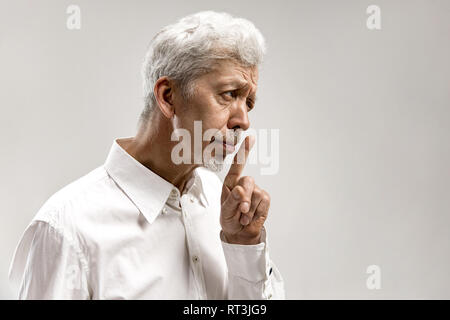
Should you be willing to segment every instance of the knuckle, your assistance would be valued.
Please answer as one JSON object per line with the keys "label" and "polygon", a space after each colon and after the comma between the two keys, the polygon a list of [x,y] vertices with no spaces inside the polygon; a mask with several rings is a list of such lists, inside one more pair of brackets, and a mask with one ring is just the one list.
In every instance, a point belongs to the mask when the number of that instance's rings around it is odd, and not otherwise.
{"label": "knuckle", "polygon": [[262,200],[265,202],[270,203],[271,198],[270,197],[269,193],[268,193],[265,191],[263,191],[262,194]]}
{"label": "knuckle", "polygon": [[262,190],[263,189],[259,188],[256,184],[254,188],[253,194],[258,197],[261,198],[262,194]]}
{"label": "knuckle", "polygon": [[241,198],[245,196],[245,189],[241,186],[236,186],[235,189],[237,191],[235,191],[237,195]]}
{"label": "knuckle", "polygon": [[253,186],[255,184],[254,179],[253,177],[249,176],[244,176],[246,177],[242,177],[242,184],[248,186]]}

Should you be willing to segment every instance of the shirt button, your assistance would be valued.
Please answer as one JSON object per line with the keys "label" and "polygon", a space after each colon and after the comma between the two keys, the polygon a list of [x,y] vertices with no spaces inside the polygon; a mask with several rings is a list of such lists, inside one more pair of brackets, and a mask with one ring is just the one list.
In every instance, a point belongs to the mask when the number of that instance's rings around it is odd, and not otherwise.
{"label": "shirt button", "polygon": [[194,202],[194,198],[192,195],[190,198],[190,202],[193,203]]}
{"label": "shirt button", "polygon": [[175,189],[172,189],[171,193],[169,194],[173,197],[176,197],[177,195],[177,193]]}
{"label": "shirt button", "polygon": [[269,294],[268,297],[268,299],[271,299],[272,298],[272,294]]}
{"label": "shirt button", "polygon": [[192,257],[193,262],[196,263],[199,261],[199,257],[195,255],[195,256]]}
{"label": "shirt button", "polygon": [[163,208],[162,211],[163,214],[167,214],[168,212],[166,208]]}

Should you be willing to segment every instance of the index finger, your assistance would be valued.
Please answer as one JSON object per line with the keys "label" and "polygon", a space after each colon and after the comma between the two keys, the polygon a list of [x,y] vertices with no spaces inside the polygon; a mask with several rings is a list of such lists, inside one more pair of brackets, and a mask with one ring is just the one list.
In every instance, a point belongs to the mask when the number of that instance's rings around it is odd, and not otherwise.
{"label": "index finger", "polygon": [[233,162],[227,175],[225,178],[224,183],[228,188],[233,188],[239,179],[245,166],[249,153],[255,142],[255,137],[250,135],[246,137],[241,145],[239,150],[234,157]]}

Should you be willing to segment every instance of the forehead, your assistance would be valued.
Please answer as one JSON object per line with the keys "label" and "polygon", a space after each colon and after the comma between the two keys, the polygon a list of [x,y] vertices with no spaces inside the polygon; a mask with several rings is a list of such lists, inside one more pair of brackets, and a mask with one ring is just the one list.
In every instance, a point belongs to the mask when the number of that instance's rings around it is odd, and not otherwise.
{"label": "forehead", "polygon": [[207,74],[208,81],[211,81],[211,84],[218,85],[228,85],[237,87],[241,87],[248,86],[256,88],[258,79],[258,68],[255,66],[249,67],[243,66],[236,62],[229,60],[222,60],[215,63],[211,72]]}

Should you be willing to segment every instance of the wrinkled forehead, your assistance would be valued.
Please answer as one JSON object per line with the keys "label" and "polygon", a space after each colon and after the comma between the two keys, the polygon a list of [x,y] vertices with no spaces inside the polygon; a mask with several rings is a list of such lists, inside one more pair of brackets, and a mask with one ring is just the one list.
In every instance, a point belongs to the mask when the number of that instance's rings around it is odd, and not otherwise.
{"label": "wrinkled forehead", "polygon": [[245,66],[234,61],[228,60],[221,60],[214,63],[213,67],[210,73],[210,78],[215,84],[220,85],[227,85],[238,88],[250,88],[256,90],[259,75],[257,66]]}

